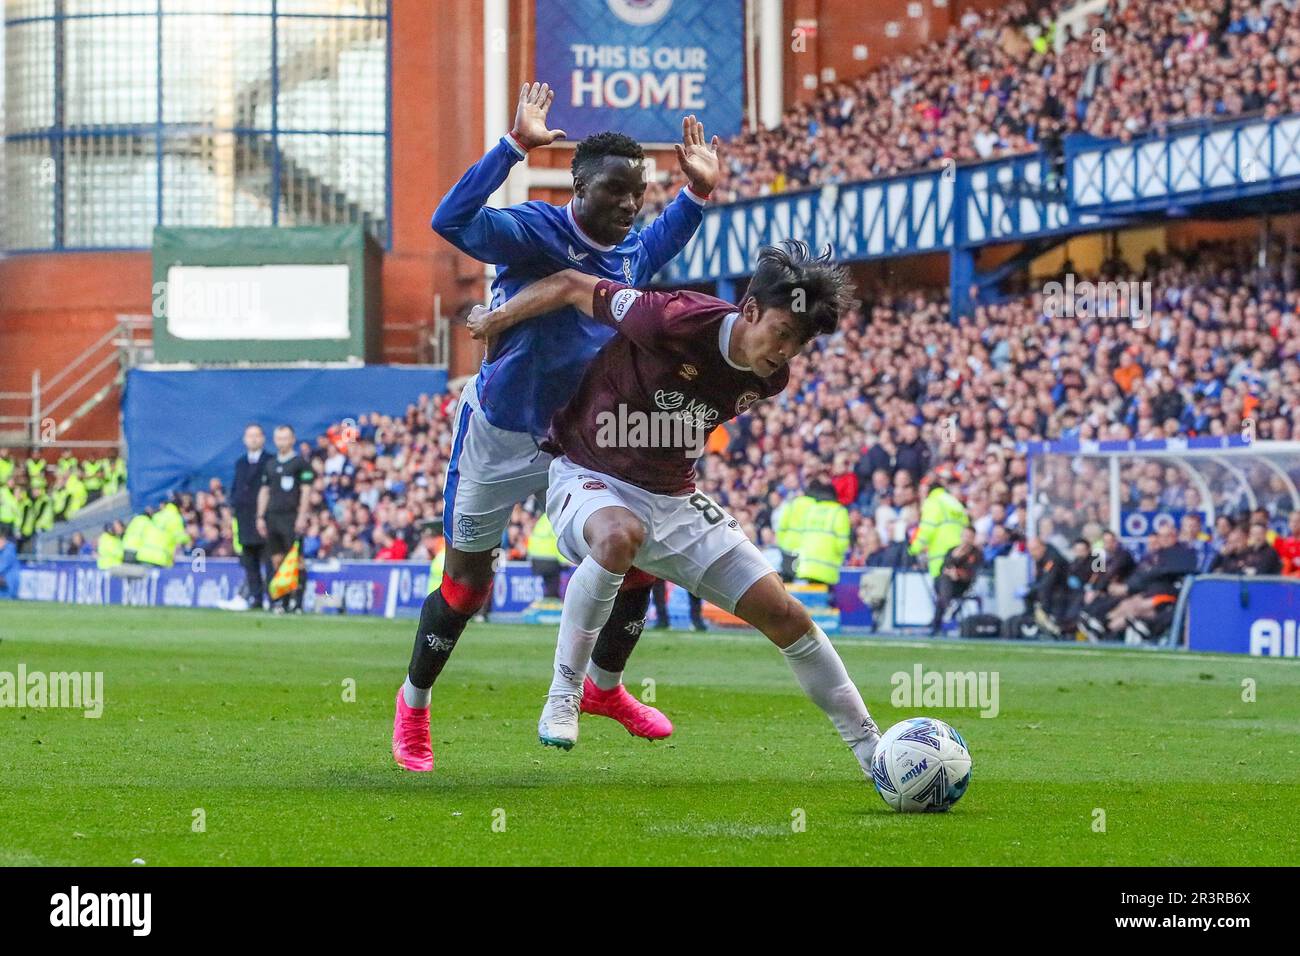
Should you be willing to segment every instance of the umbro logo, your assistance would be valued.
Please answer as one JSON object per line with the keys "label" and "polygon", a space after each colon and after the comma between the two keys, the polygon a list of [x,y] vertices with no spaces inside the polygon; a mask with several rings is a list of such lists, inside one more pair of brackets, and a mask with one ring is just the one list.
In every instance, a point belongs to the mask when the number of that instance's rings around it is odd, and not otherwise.
{"label": "umbro logo", "polygon": [[563,676],[568,680],[574,680],[576,676],[576,672],[571,668],[564,664],[559,664],[558,669]]}
{"label": "umbro logo", "polygon": [[575,250],[570,243],[568,246],[568,258],[575,262],[580,262],[590,254],[585,252],[580,253]]}

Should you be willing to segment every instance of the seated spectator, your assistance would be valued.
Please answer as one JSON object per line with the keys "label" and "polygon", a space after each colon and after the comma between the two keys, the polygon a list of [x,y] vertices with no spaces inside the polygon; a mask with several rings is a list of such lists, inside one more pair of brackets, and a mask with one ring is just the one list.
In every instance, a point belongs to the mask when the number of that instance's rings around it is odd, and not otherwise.
{"label": "seated spectator", "polygon": [[1248,575],[1279,575],[1282,570],[1282,562],[1275,548],[1268,541],[1268,527],[1260,523],[1251,523],[1242,559],[1242,573]]}
{"label": "seated spectator", "polygon": [[1025,598],[1027,618],[1031,619],[1049,634],[1055,637],[1061,636],[1063,623],[1070,604],[1070,590],[1068,576],[1068,563],[1060,552],[1041,538],[1035,537],[1027,541],[1027,550],[1034,562],[1034,579]]}
{"label": "seated spectator", "polygon": [[983,563],[982,551],[976,544],[974,528],[968,526],[961,529],[961,542],[946,553],[935,583],[935,610],[930,629],[930,636],[938,636],[942,630],[943,620],[948,607],[955,602],[958,606],[973,584],[976,576]]}
{"label": "seated spectator", "polygon": [[1082,620],[1093,622],[1088,631],[1101,639],[1120,639],[1129,624],[1136,620],[1150,621],[1163,609],[1173,604],[1185,578],[1196,571],[1197,554],[1179,539],[1173,525],[1165,525],[1155,536],[1150,551],[1126,583],[1112,585],[1112,592],[1118,599],[1106,614],[1104,626],[1098,636],[1096,615],[1085,611]]}
{"label": "seated spectator", "polygon": [[1233,525],[1228,532],[1225,542],[1222,548],[1212,561],[1209,569],[1212,573],[1231,574],[1244,574],[1245,556],[1247,548],[1247,533],[1245,529],[1239,526]]}

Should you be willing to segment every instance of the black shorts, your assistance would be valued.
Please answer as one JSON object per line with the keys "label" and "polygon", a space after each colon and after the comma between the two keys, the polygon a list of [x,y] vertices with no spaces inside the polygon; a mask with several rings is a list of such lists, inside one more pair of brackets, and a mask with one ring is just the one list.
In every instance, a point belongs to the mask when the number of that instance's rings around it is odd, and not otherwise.
{"label": "black shorts", "polygon": [[287,554],[297,538],[295,527],[296,515],[292,513],[268,513],[265,518],[267,526],[266,545],[269,553],[283,555]]}

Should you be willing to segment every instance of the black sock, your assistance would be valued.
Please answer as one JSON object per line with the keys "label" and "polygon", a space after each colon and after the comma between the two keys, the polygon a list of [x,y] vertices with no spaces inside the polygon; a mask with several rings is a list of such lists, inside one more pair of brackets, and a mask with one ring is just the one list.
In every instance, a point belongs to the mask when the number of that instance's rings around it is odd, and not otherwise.
{"label": "black sock", "polygon": [[624,672],[627,661],[636,645],[642,632],[649,603],[651,587],[620,591],[616,598],[609,618],[600,633],[591,655],[592,662],[602,669],[615,673]]}
{"label": "black sock", "polygon": [[423,689],[432,687],[451,654],[470,617],[456,611],[449,606],[438,590],[425,599],[423,606],[408,672],[409,680],[414,687]]}

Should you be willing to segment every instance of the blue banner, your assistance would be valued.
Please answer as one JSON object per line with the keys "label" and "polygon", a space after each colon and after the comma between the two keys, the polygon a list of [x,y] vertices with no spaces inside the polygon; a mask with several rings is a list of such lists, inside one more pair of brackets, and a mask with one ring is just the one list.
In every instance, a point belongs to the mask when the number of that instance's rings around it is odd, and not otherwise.
{"label": "blue banner", "polygon": [[1246,654],[1254,656],[1297,657],[1297,631],[1300,626],[1300,580],[1277,577],[1227,576],[1210,575],[1195,578],[1187,586],[1190,590],[1184,598],[1189,650]]}
{"label": "blue banner", "polygon": [[[100,570],[91,558],[57,558],[22,562],[16,593],[18,599],[84,605],[103,605],[217,608],[237,597],[245,575],[238,561],[230,558],[182,559],[172,568],[132,566],[141,576],[131,577]],[[394,617],[418,617],[428,589],[428,565],[420,562],[310,561],[303,605],[308,612]],[[507,562],[497,574],[489,612],[509,616],[520,615],[536,600],[543,598],[543,581],[526,562]],[[871,612],[858,595],[862,569],[846,568],[835,591],[843,628],[868,629],[873,625]],[[688,599],[685,590],[673,586],[669,592],[669,612],[675,626],[688,626]],[[571,568],[562,572],[562,585],[566,584]]]}
{"label": "blue banner", "polygon": [[123,404],[124,433],[130,452],[128,487],[134,513],[157,504],[174,491],[206,490],[212,477],[219,477],[229,490],[236,458],[243,453],[242,436],[247,424],[260,423],[266,432],[267,446],[273,453],[272,432],[279,423],[293,425],[299,439],[313,445],[331,424],[374,412],[400,416],[423,394],[437,395],[446,389],[448,380],[445,368],[375,365],[352,368],[129,370]]}
{"label": "blue banner", "polygon": [[[238,560],[226,558],[181,560],[172,568],[132,566],[141,576],[131,577],[99,569],[92,558],[61,558],[23,562],[16,595],[20,599],[83,605],[105,605],[219,608],[237,596],[245,577]],[[418,616],[428,589],[428,564],[417,562],[348,562],[310,562],[304,604],[306,611],[390,617]],[[520,614],[542,591],[542,583],[526,563],[508,563],[497,576],[490,611],[505,614]]]}
{"label": "blue banner", "polygon": [[740,0],[536,0],[536,74],[557,92],[547,120],[551,128],[563,128],[571,141],[605,130],[615,130],[643,142],[679,142],[682,116],[693,112],[704,125],[706,136],[735,137],[741,130],[744,57],[743,9]]}

